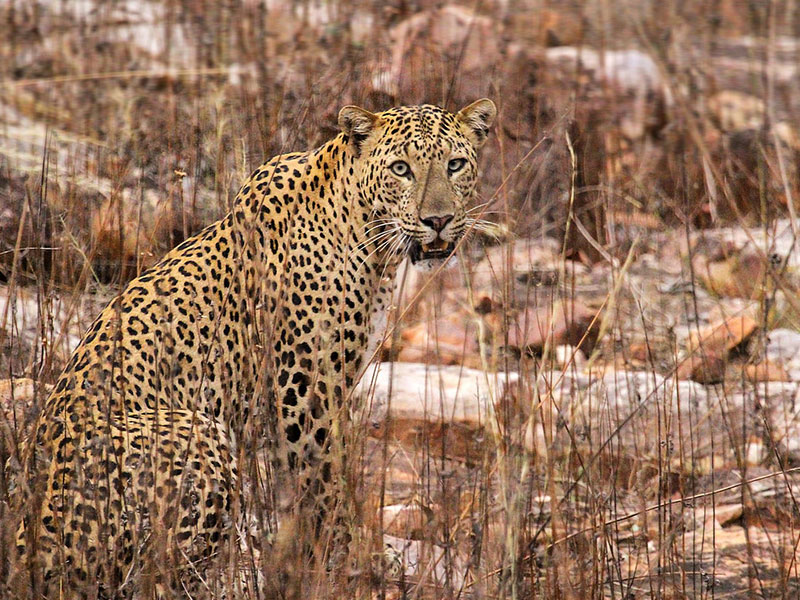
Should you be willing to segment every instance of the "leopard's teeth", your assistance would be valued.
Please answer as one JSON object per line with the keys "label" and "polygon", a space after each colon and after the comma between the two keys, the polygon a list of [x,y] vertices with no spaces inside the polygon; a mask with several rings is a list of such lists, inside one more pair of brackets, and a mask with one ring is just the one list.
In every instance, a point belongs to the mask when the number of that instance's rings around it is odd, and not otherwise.
{"label": "leopard's teeth", "polygon": [[441,238],[437,238],[437,239],[430,243],[426,244],[421,244],[422,251],[428,253],[426,252],[442,251],[448,249],[449,243]]}

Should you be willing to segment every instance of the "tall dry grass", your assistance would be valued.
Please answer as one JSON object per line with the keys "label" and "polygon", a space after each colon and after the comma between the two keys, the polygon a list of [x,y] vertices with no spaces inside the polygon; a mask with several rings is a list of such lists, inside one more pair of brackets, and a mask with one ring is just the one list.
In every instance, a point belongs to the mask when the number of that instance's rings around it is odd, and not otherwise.
{"label": "tall dry grass", "polygon": [[[575,420],[572,404],[592,400],[563,388],[580,369],[574,360],[556,368],[552,351],[537,357],[501,352],[505,338],[482,339],[480,355],[489,373],[521,372],[524,376],[495,398],[495,421],[467,447],[442,423],[416,433],[413,445],[397,442],[388,423],[383,437],[366,435],[371,426],[352,428],[341,510],[361,506],[348,566],[329,571],[320,561],[331,539],[321,536],[314,556],[283,556],[284,570],[302,574],[308,598],[793,598],[798,590],[795,465],[776,444],[755,470],[748,458],[753,438],[771,425],[757,416],[769,393],[756,387],[743,407],[725,385],[701,402],[655,378],[675,371],[680,360],[674,333],[658,312],[677,310],[631,285],[640,257],[664,244],[663,230],[692,249],[695,234],[716,227],[762,227],[768,238],[776,217],[795,217],[797,78],[781,75],[797,63],[800,18],[792,0],[757,1],[464,3],[480,20],[477,33],[498,46],[473,48],[468,37],[438,48],[434,29],[414,29],[405,48],[388,31],[433,4],[346,2],[169,2],[129,2],[125,11],[108,3],[9,3],[0,9],[0,279],[0,377],[32,377],[31,402],[4,412],[0,456],[12,472],[21,439],[76,342],[103,302],[172,247],[230,208],[239,184],[262,161],[280,152],[314,147],[334,134],[338,107],[353,103],[375,110],[399,103],[433,102],[453,109],[484,94],[496,99],[501,112],[483,164],[484,217],[504,223],[516,236],[559,240],[559,286],[521,286],[509,268],[492,282],[500,306],[511,308],[521,300],[568,306],[584,295],[581,264],[598,270],[598,325],[604,334],[589,361],[613,365],[625,359],[634,341],[647,348],[643,382],[621,373],[620,387],[642,396],[636,409],[601,422]],[[251,534],[244,518],[219,567],[204,574],[209,597],[262,598],[279,592],[268,541]],[[241,514],[274,528],[275,484],[263,447],[241,448]],[[406,502],[415,507],[407,529],[421,568],[390,578],[379,557],[387,505]],[[735,551],[747,568],[745,578],[717,571],[723,542],[698,519],[698,506],[711,515],[732,497],[748,508],[741,518],[748,534]],[[658,82],[637,90],[600,76],[605,52],[637,50]],[[449,292],[440,279],[429,284],[403,319],[435,324]],[[7,505],[11,480],[0,475],[0,573],[5,581],[16,518]],[[799,328],[796,295],[779,285],[761,299],[761,325],[775,320],[775,296],[784,292],[783,323]],[[700,306],[691,260],[685,268],[691,288],[673,321],[700,326],[698,317],[713,299]],[[554,62],[546,47],[559,44],[601,57],[594,70]],[[141,569],[151,574],[188,567],[179,556],[153,554]],[[777,516],[765,523],[758,496],[763,484],[773,485]],[[471,281],[477,260],[465,253],[464,280]],[[735,92],[733,110],[724,110],[726,90]],[[534,431],[542,437],[534,452],[527,441]],[[512,263],[513,242],[503,252],[505,266]],[[463,304],[478,313],[468,291]],[[769,273],[777,280],[788,260]],[[143,598],[152,581],[143,576]]]}

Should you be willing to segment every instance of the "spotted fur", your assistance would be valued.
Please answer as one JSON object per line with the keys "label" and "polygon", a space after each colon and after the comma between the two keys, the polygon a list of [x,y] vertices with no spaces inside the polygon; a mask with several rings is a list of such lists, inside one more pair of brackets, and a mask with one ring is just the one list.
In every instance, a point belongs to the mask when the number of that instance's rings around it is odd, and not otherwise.
{"label": "spotted fur", "polygon": [[336,465],[331,447],[340,438],[348,410],[342,404],[360,371],[388,304],[398,263],[407,255],[423,269],[443,263],[467,228],[465,206],[474,194],[477,175],[476,151],[482,144],[496,112],[491,100],[479,100],[455,115],[435,106],[399,107],[376,115],[352,106],[340,111],[341,134],[314,151],[277,156],[257,169],[242,187],[231,213],[172,250],[153,268],[131,282],[101,313],[76,349],[44,407],[25,451],[25,476],[16,487],[26,514],[17,534],[20,568],[31,594],[51,598],[64,597],[125,596],[144,586],[148,567],[155,596],[180,587],[185,574],[158,571],[159,564],[192,564],[197,572],[225,546],[238,499],[237,453],[262,438],[270,441],[278,470],[295,475],[304,502],[325,510],[335,493]]}

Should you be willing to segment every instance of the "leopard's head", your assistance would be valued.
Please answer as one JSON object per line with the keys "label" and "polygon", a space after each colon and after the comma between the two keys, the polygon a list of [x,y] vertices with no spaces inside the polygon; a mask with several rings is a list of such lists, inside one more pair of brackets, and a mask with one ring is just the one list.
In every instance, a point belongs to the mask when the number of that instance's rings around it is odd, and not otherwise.
{"label": "leopard's head", "polygon": [[353,159],[353,171],[349,176],[361,195],[372,207],[372,215],[364,227],[365,247],[388,260],[407,254],[412,264],[420,270],[432,270],[451,258],[455,247],[470,225],[466,208],[474,196],[478,174],[477,151],[485,143],[489,129],[496,115],[496,107],[490,99],[480,99],[454,114],[439,107],[430,105],[399,107],[375,114],[355,106],[346,106],[339,112],[339,123]]}

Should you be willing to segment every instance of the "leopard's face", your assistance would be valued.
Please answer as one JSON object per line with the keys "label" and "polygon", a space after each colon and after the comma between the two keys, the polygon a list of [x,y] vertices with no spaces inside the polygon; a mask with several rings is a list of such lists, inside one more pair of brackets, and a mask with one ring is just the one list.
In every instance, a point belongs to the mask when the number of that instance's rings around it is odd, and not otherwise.
{"label": "leopard's face", "polygon": [[477,151],[483,144],[496,112],[495,104],[483,98],[455,114],[434,106],[403,107],[374,115],[355,107],[345,107],[340,115],[340,121],[355,153],[354,175],[359,192],[371,202],[373,213],[365,228],[365,238],[374,244],[374,250],[388,261],[406,255],[417,269],[426,271],[434,269],[446,262],[452,263],[454,249],[468,227],[467,206],[473,197],[477,180]]}

